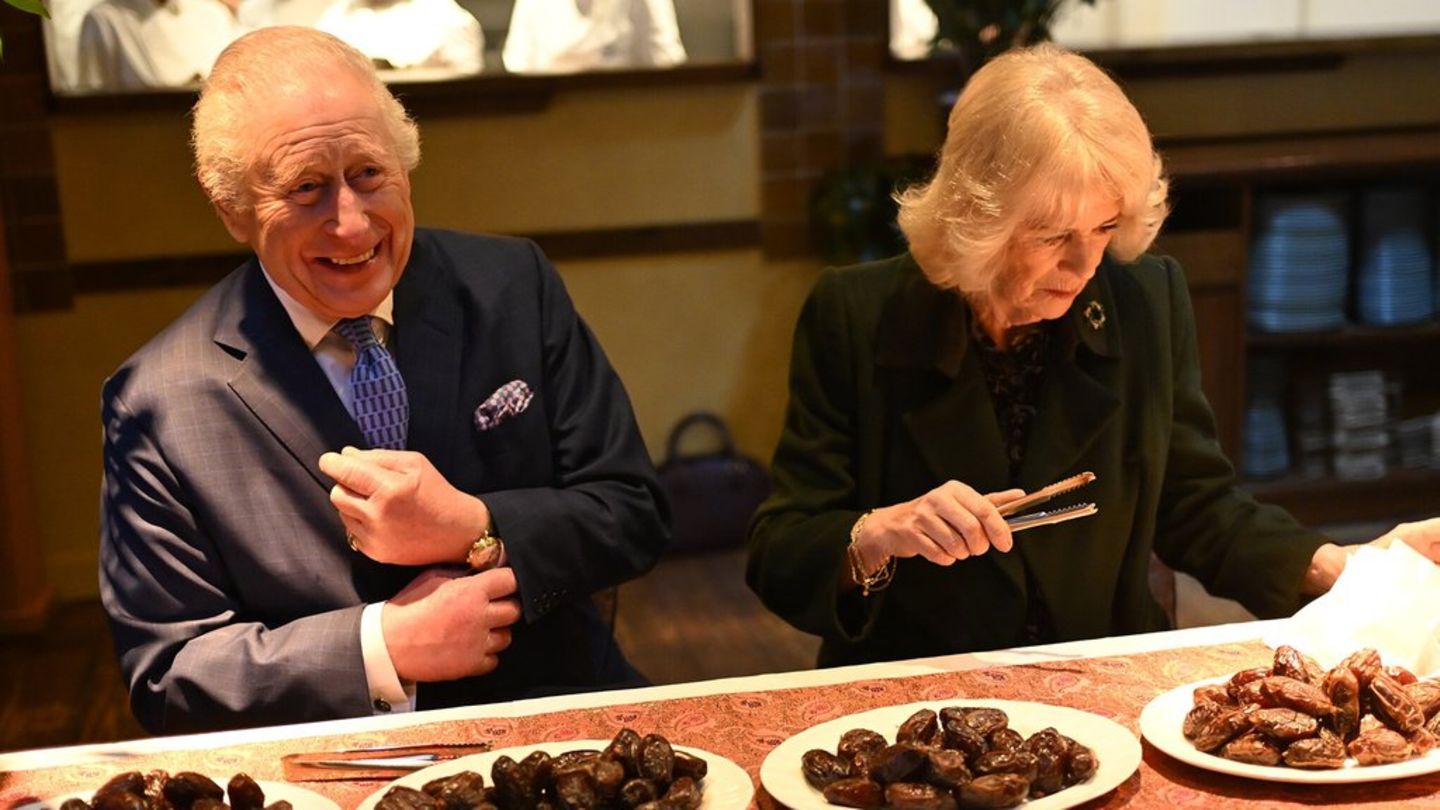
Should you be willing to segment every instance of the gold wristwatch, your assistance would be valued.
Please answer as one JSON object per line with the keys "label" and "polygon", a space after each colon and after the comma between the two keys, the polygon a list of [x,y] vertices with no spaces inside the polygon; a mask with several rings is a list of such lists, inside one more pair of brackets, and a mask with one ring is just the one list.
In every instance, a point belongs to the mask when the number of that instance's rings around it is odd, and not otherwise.
{"label": "gold wristwatch", "polygon": [[502,561],[504,554],[504,548],[502,539],[491,532],[490,528],[486,528],[482,534],[474,541],[466,557],[466,563],[473,571],[484,571],[496,566]]}

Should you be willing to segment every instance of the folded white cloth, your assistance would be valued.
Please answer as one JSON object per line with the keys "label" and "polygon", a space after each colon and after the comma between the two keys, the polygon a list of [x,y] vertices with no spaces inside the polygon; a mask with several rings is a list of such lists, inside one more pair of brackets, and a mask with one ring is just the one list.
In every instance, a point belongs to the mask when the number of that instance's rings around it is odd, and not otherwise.
{"label": "folded white cloth", "polygon": [[1422,677],[1440,676],[1440,567],[1405,543],[1396,540],[1386,549],[1364,546],[1354,551],[1333,588],[1278,626],[1264,638],[1272,649],[1286,643],[1309,655],[1329,669],[1355,650],[1368,647],[1378,650],[1384,664],[1402,666]]}

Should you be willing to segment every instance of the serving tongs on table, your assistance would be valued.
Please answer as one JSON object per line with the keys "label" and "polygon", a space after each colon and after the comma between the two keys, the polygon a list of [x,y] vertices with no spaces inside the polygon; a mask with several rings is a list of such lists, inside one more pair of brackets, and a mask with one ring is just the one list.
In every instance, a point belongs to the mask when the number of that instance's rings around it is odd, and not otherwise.
{"label": "serving tongs on table", "polygon": [[1051,484],[998,507],[999,514],[1004,517],[1012,532],[1020,531],[1088,516],[1099,512],[1095,503],[1089,502],[1022,514],[1021,511],[1082,487],[1096,480],[1096,474],[1086,471]]}
{"label": "serving tongs on table", "polygon": [[288,780],[295,781],[359,780],[380,778],[393,779],[395,775],[422,769],[438,763],[491,750],[490,743],[433,743],[378,746],[286,755],[281,760]]}

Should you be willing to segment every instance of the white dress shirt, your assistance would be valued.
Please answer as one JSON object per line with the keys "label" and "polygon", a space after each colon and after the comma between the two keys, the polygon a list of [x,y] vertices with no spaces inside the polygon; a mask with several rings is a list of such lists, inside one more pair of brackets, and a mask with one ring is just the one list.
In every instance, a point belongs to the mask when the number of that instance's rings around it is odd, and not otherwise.
{"label": "white dress shirt", "polygon": [[673,0],[515,0],[502,55],[506,70],[517,73],[561,73],[603,68],[620,68],[642,66],[665,67],[685,62],[686,56],[676,21]]}
{"label": "white dress shirt", "polygon": [[[350,375],[355,362],[355,353],[349,341],[332,331],[336,322],[316,315],[275,284],[267,272],[265,277],[281,302],[295,327],[348,411],[353,412],[353,393],[350,383]],[[370,697],[375,713],[407,712],[414,709],[415,684],[400,681],[385,641],[381,624],[382,603],[371,603],[363,609],[361,619],[361,649]],[[380,343],[386,345],[393,322],[393,291],[372,310],[372,326]]]}

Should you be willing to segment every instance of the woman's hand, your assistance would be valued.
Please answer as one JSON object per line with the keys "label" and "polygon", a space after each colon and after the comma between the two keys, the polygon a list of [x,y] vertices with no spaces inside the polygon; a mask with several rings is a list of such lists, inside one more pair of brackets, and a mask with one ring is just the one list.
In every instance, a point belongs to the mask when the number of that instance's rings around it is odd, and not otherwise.
{"label": "woman's hand", "polygon": [[[1386,549],[1397,540],[1404,542],[1435,563],[1440,565],[1440,517],[1426,520],[1400,524],[1390,531],[1365,545]],[[1327,543],[1316,550],[1302,586],[1302,594],[1315,596],[1325,593],[1330,589],[1343,571],[1350,553],[1361,547],[1354,545],[1342,547]]]}
{"label": "woman's hand", "polygon": [[1024,490],[1014,489],[983,495],[966,484],[952,480],[911,501],[875,510],[868,515],[856,537],[855,550],[866,572],[878,570],[889,557],[905,558],[919,556],[943,567],[993,549],[1007,553],[1013,546],[1010,529],[996,508],[1023,496]]}

